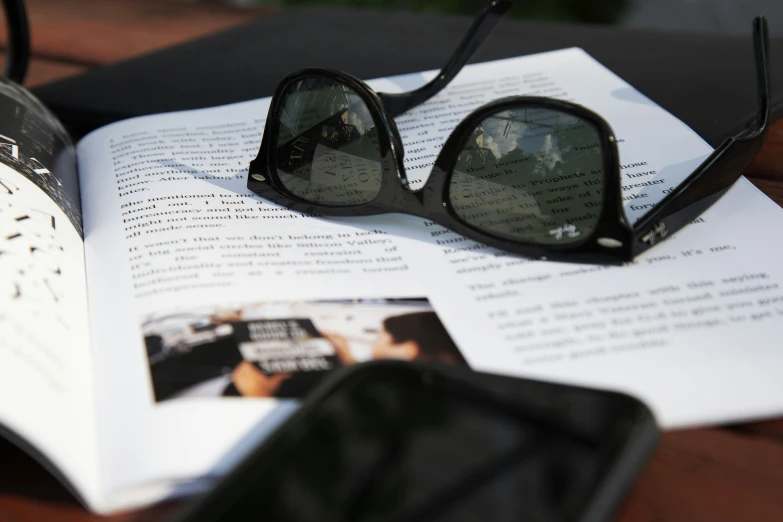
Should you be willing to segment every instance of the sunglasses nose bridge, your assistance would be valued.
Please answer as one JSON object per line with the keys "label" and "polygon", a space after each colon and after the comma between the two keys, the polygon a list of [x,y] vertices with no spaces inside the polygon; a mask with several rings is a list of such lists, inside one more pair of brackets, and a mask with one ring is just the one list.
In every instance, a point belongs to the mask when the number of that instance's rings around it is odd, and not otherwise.
{"label": "sunglasses nose bridge", "polygon": [[401,136],[394,120],[389,117],[387,126],[391,148],[392,161],[396,172],[396,176],[399,182],[406,191],[410,189],[408,180],[404,165],[404,161],[405,151]]}
{"label": "sunglasses nose bridge", "polygon": [[[402,213],[426,218],[428,213],[424,195],[425,189],[415,190],[411,190],[405,183],[401,186],[395,187],[390,191],[393,195],[381,205],[389,212]],[[393,183],[398,183],[401,181],[395,179]]]}
{"label": "sunglasses nose bridge", "polygon": [[445,171],[438,165],[434,165],[425,183],[421,188],[408,192],[414,199],[422,217],[426,217],[434,212],[440,213],[446,205],[445,182],[447,176]]}

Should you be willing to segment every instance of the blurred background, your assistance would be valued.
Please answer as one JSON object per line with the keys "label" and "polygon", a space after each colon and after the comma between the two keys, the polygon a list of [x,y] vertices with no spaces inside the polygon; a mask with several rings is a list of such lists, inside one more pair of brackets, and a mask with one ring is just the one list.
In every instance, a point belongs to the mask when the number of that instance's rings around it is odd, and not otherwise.
{"label": "blurred background", "polygon": [[[778,22],[783,22],[783,1],[779,0],[516,0],[511,11],[511,16],[527,19],[589,23],[613,24],[635,27],[694,30],[746,34],[749,22],[757,14],[767,14],[772,27],[778,26],[778,34],[783,34],[783,29]],[[223,0],[227,3],[245,6],[338,5],[363,8],[437,12],[473,15],[484,0]]]}
{"label": "blurred background", "polygon": [[[486,0],[27,0],[32,31],[33,59],[25,84],[31,87],[79,73],[91,68],[112,63],[194,38],[239,25],[252,19],[277,11],[306,6],[329,6],[333,7],[474,15]],[[783,0],[515,0],[510,16],[523,19],[568,23],[605,24],[644,29],[657,29],[750,36],[752,17],[764,13],[769,19],[772,36],[783,36]],[[0,31],[0,47],[4,47],[4,23]]]}

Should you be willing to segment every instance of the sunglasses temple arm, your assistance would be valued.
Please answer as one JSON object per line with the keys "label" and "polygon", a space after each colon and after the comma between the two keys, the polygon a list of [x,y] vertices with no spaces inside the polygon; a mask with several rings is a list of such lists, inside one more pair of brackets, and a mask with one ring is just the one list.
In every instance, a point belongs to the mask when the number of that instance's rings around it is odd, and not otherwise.
{"label": "sunglasses temple arm", "polygon": [[26,74],[30,55],[30,39],[27,12],[23,0],[2,0],[6,10],[6,19],[8,35],[7,59],[3,75],[17,83],[21,84]]}
{"label": "sunglasses temple arm", "polygon": [[694,220],[714,203],[738,180],[762,148],[768,125],[770,114],[770,104],[768,58],[768,29],[766,20],[762,15],[754,19],[754,44],[756,59],[756,74],[759,103],[759,114],[753,125],[725,141],[689,176],[672,192],[640,219],[634,226],[632,252],[637,255],[651,247],[659,241],[671,235]]}
{"label": "sunglasses temple arm", "polygon": [[433,80],[418,89],[409,92],[396,94],[378,93],[386,112],[393,118],[420,104],[424,103],[438,93],[449,84],[492,31],[511,5],[510,0],[493,0],[486,5],[482,11],[476,18],[457,49],[448,62]]}

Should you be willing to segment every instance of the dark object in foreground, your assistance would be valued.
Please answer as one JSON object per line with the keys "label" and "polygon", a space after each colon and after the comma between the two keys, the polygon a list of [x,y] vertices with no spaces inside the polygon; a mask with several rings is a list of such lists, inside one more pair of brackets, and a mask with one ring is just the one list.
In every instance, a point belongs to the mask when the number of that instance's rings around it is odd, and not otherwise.
{"label": "dark object in foreground", "polygon": [[[469,238],[496,248],[534,258],[571,262],[615,264],[626,263],[697,218],[731,187],[755,158],[762,147],[770,116],[767,22],[762,15],[754,20],[758,112],[753,124],[725,141],[691,174],[632,227],[623,209],[619,155],[613,130],[601,116],[579,105],[549,98],[518,96],[505,98],[480,107],[461,122],[447,139],[423,188],[411,191],[403,163],[403,143],[392,118],[436,95],[455,76],[504,11],[503,4],[492,1],[478,18],[448,63],[432,81],[415,91],[398,94],[375,93],[367,84],[343,72],[326,69],[307,69],[285,76],[272,99],[258,156],[250,164],[247,186],[252,191],[276,203],[298,211],[329,216],[359,216],[398,212],[426,218]],[[482,144],[499,140],[502,136],[518,136],[510,150],[500,158]],[[542,138],[560,152],[551,161],[541,155]],[[547,191],[540,190],[540,183],[547,183]],[[552,199],[552,190],[562,197]]]}
{"label": "dark object in foreground", "polygon": [[621,394],[473,372],[467,369],[392,361],[358,364],[333,376],[307,400],[298,412],[253,452],[206,497],[188,509],[178,522],[196,522],[262,520],[331,521],[482,521],[489,522],[534,521],[608,521],[654,448],[658,432],[650,411],[639,401]]}

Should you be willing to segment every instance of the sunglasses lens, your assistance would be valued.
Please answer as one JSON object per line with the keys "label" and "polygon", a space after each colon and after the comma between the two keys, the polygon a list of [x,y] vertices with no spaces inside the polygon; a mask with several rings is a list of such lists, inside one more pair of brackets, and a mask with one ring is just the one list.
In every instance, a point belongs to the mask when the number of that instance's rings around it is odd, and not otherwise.
{"label": "sunglasses lens", "polygon": [[337,206],[355,206],[371,202],[381,189],[381,156],[376,125],[366,104],[356,92],[347,86],[322,77],[310,77],[293,82],[283,94],[276,144],[274,149],[276,169],[280,180],[286,189],[301,199],[315,203]]}
{"label": "sunglasses lens", "polygon": [[475,129],[460,153],[449,183],[449,201],[458,218],[471,227],[503,239],[541,245],[572,244],[587,239],[597,224],[602,209],[604,176],[604,160],[598,131],[591,123],[567,113],[549,109],[520,108],[496,113],[482,121]]}

